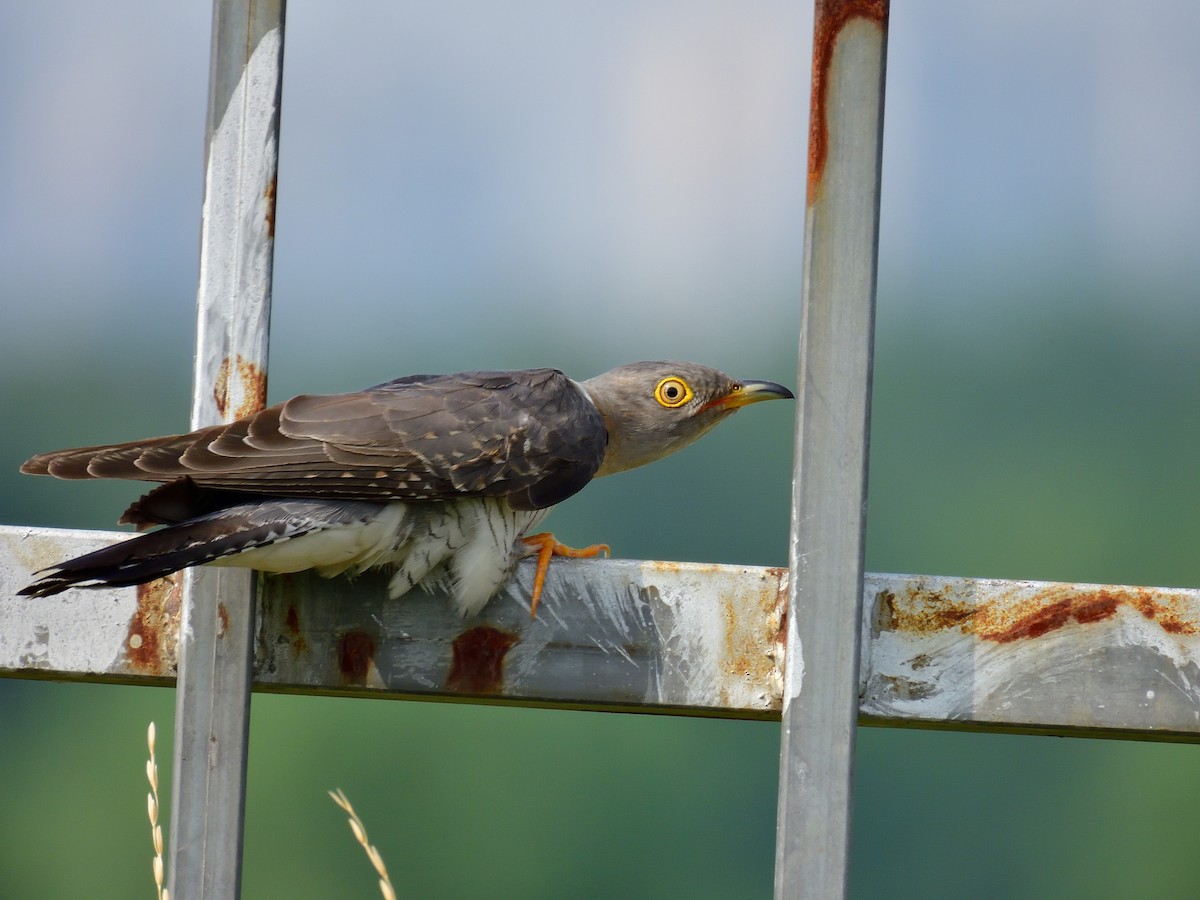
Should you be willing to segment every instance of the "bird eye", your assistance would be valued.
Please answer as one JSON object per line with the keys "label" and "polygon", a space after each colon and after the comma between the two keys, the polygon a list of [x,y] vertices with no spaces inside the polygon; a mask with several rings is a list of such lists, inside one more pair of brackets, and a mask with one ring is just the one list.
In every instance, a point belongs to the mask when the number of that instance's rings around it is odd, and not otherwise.
{"label": "bird eye", "polygon": [[680,407],[692,399],[694,395],[692,390],[684,380],[673,376],[661,380],[657,385],[654,392],[655,399],[664,407],[669,409]]}

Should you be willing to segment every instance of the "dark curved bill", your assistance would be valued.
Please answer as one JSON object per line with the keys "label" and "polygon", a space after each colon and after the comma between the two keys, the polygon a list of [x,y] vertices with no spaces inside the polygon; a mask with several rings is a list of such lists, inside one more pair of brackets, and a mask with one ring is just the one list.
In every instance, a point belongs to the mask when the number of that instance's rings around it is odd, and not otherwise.
{"label": "dark curved bill", "polygon": [[794,394],[787,388],[775,382],[756,380],[744,380],[724,398],[715,404],[730,409],[736,409],[751,404],[764,401],[778,399],[794,399]]}

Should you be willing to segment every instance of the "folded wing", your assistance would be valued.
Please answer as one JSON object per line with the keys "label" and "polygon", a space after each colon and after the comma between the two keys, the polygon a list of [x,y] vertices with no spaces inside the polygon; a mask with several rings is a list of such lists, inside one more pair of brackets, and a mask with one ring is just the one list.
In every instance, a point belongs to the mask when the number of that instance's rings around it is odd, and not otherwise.
{"label": "folded wing", "polygon": [[505,496],[516,509],[535,509],[553,505],[581,489],[599,469],[608,439],[603,418],[580,387],[554,368],[511,372],[477,372],[443,376],[411,376],[358,392],[334,395],[303,395],[236,422],[175,436],[54,452],[33,457],[21,471],[70,479],[117,478],[169,483],[184,478],[203,488],[274,497],[303,497],[379,501],[439,501],[471,496]]}

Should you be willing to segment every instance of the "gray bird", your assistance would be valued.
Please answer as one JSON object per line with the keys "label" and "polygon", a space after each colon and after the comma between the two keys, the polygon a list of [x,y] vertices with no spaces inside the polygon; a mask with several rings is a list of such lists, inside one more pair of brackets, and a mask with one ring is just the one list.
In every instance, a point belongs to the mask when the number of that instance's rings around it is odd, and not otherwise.
{"label": "gray bird", "polygon": [[768,381],[737,381],[716,370],[692,363],[658,361],[629,364],[579,383],[555,369],[408,376],[355,393],[299,396],[241,420],[180,435],[39,454],[25,463],[20,471],[68,479],[119,478],[163,483],[132,504],[119,521],[155,530],[43,570],[20,594],[42,598],[72,587],[112,587],[139,584],[196,564],[236,566],[277,573],[314,569],[324,577],[382,566],[392,570],[388,594],[397,598],[416,586],[447,591],[462,616],[474,615],[508,582],[519,558],[539,556],[530,609],[535,613],[551,555],[594,556],[608,550],[604,544],[574,551],[545,534],[525,536],[558,504],[583,488],[590,480],[656,461],[690,444],[740,407],[760,401],[794,397],[786,387]]}

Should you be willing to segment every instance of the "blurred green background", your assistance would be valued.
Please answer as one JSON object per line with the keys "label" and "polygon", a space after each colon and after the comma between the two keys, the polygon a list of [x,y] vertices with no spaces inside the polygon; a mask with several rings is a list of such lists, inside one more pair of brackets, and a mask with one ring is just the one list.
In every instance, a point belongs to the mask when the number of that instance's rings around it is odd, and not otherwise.
{"label": "blurred green background", "polygon": [[[810,8],[783,2],[291,4],[284,98],[270,398],[355,388],[410,372],[553,364],[584,377],[631,358],[690,357],[741,375],[794,383],[803,207]],[[1200,587],[1200,366],[1200,140],[1198,8],[1181,0],[1127,9],[1031,1],[947,9],[932,2],[895,5],[891,29],[867,560],[870,570]],[[373,874],[325,791],[340,785],[359,809],[404,898],[767,897],[771,891],[778,739],[777,724],[256,695],[253,702],[244,897],[376,897]],[[0,404],[0,522],[63,527],[109,527],[136,489],[20,478],[15,468],[35,451],[181,430],[188,416],[209,27],[207,3],[94,5],[66,1],[6,6],[0,17],[0,104],[9,122],[0,140]],[[1200,895],[1200,753],[1192,746],[866,729],[859,731],[852,888],[854,898],[1188,898]],[[173,698],[167,690],[0,680],[0,897],[151,897],[143,766],[145,724],[156,719],[167,791]],[[621,557],[785,564],[792,410],[774,403],[747,411],[672,461],[590,486],[549,521],[567,543],[609,541]]]}

